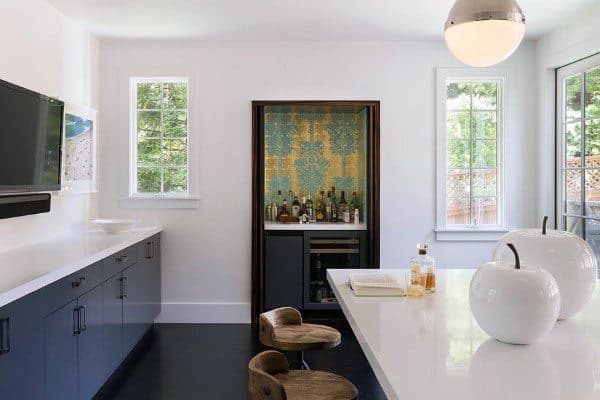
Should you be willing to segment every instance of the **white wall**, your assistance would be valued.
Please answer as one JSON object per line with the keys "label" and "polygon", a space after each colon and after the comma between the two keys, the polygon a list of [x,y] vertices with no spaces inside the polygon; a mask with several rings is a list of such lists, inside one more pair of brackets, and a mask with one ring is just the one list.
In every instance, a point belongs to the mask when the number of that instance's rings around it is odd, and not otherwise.
{"label": "white wall", "polygon": [[[98,41],[92,37],[76,23],[64,17],[44,0],[29,0],[25,1],[0,1],[0,13],[2,20],[0,27],[0,53],[2,57],[0,64],[0,78],[36,91],[65,100],[94,107],[98,107]],[[63,234],[69,230],[83,227],[91,216],[97,214],[97,195],[52,195],[52,209],[50,213],[0,220],[0,251],[11,247],[43,240],[53,236]]]}
{"label": "white wall", "polygon": [[[472,266],[489,259],[494,243],[443,243],[434,241],[435,212],[434,105],[435,67],[460,67],[442,42],[353,42],[333,43],[280,42],[267,43],[246,42],[143,41],[103,40],[100,45],[101,105],[101,123],[104,135],[100,149],[100,214],[104,217],[135,217],[165,225],[163,269],[163,321],[195,322],[249,321],[251,237],[251,99],[381,99],[381,262],[386,267],[404,267],[419,241],[428,240],[441,266]],[[119,208],[119,199],[126,194],[121,183],[127,174],[128,102],[127,78],[137,74],[176,74],[184,71],[197,73],[199,77],[199,131],[191,133],[200,137],[199,166],[201,195],[200,208],[191,210],[128,210]],[[507,219],[511,227],[533,226],[538,222],[535,190],[537,163],[531,151],[535,146],[535,44],[525,43],[518,52],[500,67],[508,70],[507,178],[509,185]]]}
{"label": "white wall", "polygon": [[539,128],[538,132],[540,141],[539,152],[539,164],[540,176],[538,182],[540,196],[539,201],[539,210],[549,215],[554,215],[555,207],[555,159],[554,155],[555,141],[555,95],[556,91],[555,78],[555,69],[565,65],[600,52],[600,3],[597,3],[570,19],[562,26],[541,38],[538,42],[537,67],[539,106],[538,104]]}

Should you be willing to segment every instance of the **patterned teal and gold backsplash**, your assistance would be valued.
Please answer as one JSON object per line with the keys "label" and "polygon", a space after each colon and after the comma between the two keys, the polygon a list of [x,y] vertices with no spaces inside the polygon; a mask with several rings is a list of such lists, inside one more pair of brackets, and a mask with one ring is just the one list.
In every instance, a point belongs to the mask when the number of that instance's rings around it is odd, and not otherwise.
{"label": "patterned teal and gold backsplash", "polygon": [[276,200],[279,189],[285,197],[290,190],[296,193],[310,194],[314,196],[322,190],[326,192],[334,185],[339,198],[342,189],[346,192],[347,200],[351,197],[352,192],[357,191],[362,204],[365,197],[366,177],[366,148],[367,112],[366,108],[339,106],[335,107],[323,106],[267,106],[265,110],[265,201]]}

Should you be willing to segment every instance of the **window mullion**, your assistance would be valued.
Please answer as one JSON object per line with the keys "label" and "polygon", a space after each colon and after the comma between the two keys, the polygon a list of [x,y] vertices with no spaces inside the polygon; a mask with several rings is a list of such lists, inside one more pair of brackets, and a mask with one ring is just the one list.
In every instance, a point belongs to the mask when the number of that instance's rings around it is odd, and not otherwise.
{"label": "window mullion", "polygon": [[[580,103],[581,123],[580,141],[581,165],[580,164],[581,171],[580,175],[581,183],[581,214],[586,216],[586,203],[585,199],[586,191],[585,182],[586,184],[585,170],[583,169],[586,165],[585,150],[586,143],[585,142],[585,86],[586,88],[585,79],[585,72],[581,72],[581,99]],[[586,241],[586,225],[584,220],[582,220],[582,238]]]}
{"label": "window mullion", "polygon": [[160,101],[161,109],[160,113],[161,117],[161,123],[160,146],[160,150],[161,160],[160,162],[161,166],[160,170],[161,172],[160,189],[160,193],[164,195],[164,82],[160,82]]}
{"label": "window mullion", "polygon": [[470,217],[469,222],[469,226],[472,227],[475,225],[473,224],[474,218],[473,211],[474,206],[473,189],[473,150],[474,152],[473,143],[473,82],[470,82],[469,85],[470,100],[469,113],[469,147],[468,145],[469,153],[469,215]]}

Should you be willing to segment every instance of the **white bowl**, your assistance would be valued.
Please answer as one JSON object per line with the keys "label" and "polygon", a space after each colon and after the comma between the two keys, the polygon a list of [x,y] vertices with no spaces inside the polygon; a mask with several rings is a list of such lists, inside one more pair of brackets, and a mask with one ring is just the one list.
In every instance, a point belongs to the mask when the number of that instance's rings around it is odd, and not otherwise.
{"label": "white bowl", "polygon": [[114,233],[130,231],[133,227],[139,223],[139,220],[123,219],[95,219],[91,221],[91,223],[98,226],[107,233]]}

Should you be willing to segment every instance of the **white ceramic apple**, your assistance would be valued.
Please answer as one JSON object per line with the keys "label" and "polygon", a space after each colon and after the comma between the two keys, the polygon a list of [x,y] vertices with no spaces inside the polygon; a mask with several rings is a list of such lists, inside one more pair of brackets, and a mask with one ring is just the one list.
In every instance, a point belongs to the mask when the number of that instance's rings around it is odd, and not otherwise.
{"label": "white ceramic apple", "polygon": [[528,344],[532,343],[549,332],[555,324],[560,308],[560,292],[556,281],[550,273],[540,268],[521,266],[519,255],[513,244],[508,243],[507,247],[513,252],[515,259],[514,264],[487,263],[477,270],[472,279],[469,292],[469,297],[472,314],[481,328],[492,337],[500,341],[513,344]]}
{"label": "white ceramic apple", "polygon": [[512,257],[506,246],[506,243],[513,243],[519,250],[523,264],[533,267],[540,267],[551,273],[555,278],[561,292],[561,308],[558,319],[566,319],[581,311],[589,302],[595,287],[597,276],[597,260],[594,252],[588,244],[578,236],[568,232],[546,229],[547,217],[544,217],[544,223],[541,231],[534,229],[525,229],[512,231],[503,236],[496,247],[493,256],[493,260],[502,263],[509,261]]}

